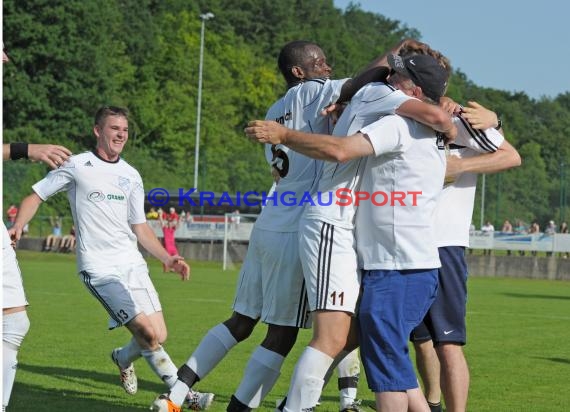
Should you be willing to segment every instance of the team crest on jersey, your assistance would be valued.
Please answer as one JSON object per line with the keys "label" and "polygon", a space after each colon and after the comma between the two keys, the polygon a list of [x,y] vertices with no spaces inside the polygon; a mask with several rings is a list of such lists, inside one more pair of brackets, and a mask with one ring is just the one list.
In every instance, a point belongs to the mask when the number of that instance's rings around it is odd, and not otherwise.
{"label": "team crest on jersey", "polygon": [[119,177],[118,185],[124,190],[128,190],[130,186],[130,180],[127,178],[123,177]]}
{"label": "team crest on jersey", "polygon": [[104,200],[105,200],[105,195],[102,191],[98,190],[96,190],[91,192],[90,192],[87,197],[89,201],[94,202],[100,202]]}

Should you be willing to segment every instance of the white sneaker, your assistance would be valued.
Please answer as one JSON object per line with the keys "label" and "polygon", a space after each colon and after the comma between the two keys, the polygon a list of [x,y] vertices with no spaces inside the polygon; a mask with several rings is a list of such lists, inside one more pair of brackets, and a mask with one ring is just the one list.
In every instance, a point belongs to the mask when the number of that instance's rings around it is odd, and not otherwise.
{"label": "white sneaker", "polygon": [[215,394],[211,393],[202,393],[191,389],[188,394],[186,399],[187,399],[186,407],[190,410],[199,411],[203,410],[207,410],[211,405],[214,399]]}
{"label": "white sneaker", "polygon": [[117,348],[112,351],[111,356],[112,360],[116,365],[119,369],[120,373],[120,378],[122,385],[124,389],[128,394],[132,395],[136,394],[138,387],[137,377],[135,373],[134,366],[132,363],[126,368],[122,369],[118,362],[116,353],[121,350],[121,348]]}

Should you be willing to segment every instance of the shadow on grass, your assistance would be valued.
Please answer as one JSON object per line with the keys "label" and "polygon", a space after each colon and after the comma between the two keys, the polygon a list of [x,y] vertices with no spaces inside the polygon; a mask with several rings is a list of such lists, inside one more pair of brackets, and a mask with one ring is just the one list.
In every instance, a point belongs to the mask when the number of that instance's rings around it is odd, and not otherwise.
{"label": "shadow on grass", "polygon": [[570,359],[565,358],[547,357],[539,357],[535,356],[532,358],[536,359],[545,360],[557,363],[568,364],[570,365]]}
{"label": "shadow on grass", "polygon": [[[29,378],[24,382],[17,381],[14,387],[10,403],[10,411],[39,411],[78,410],[89,412],[95,412],[148,410],[148,406],[139,406],[141,399],[125,394],[120,387],[119,374],[105,373],[91,370],[18,363],[18,369],[23,372],[45,376],[66,382],[50,389],[41,378],[38,385],[30,384]],[[145,380],[138,378],[138,385],[139,391],[146,391],[157,394],[165,392],[166,388],[163,383]],[[221,404],[227,404],[230,397],[216,394],[215,402]],[[110,394],[108,385],[117,389],[118,395]]]}
{"label": "shadow on grass", "polygon": [[516,298],[522,298],[527,299],[529,298],[540,299],[565,300],[570,300],[570,296],[554,295],[531,294],[518,293],[514,293],[508,292],[507,293],[503,293],[504,296]]}

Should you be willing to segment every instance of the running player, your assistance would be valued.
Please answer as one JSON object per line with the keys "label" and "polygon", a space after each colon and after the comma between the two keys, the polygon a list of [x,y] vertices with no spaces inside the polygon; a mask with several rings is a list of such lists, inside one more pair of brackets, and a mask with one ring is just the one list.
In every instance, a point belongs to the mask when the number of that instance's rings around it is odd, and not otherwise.
{"label": "running player", "polygon": [[[251,236],[247,254],[239,276],[232,316],[209,331],[186,363],[178,371],[179,380],[169,394],[159,396],[151,407],[158,411],[178,411],[185,392],[206,375],[223,359],[231,348],[248,337],[259,320],[268,324],[267,335],[251,356],[239,386],[231,398],[228,411],[248,411],[259,406],[278,378],[283,362],[296,340],[299,328],[308,326],[306,295],[300,262],[297,231],[302,208],[297,205],[287,205],[278,199],[280,193],[291,192],[299,199],[306,193],[312,193],[321,173],[322,163],[297,153],[282,145],[267,145],[266,156],[277,182],[271,189],[267,203],[257,220]],[[346,101],[365,83],[386,76],[387,70],[372,67],[353,79],[330,80],[332,71],[321,48],[315,43],[304,41],[293,41],[284,46],[278,57],[278,66],[287,83],[288,90],[267,112],[266,118],[305,132],[331,133],[332,120],[319,114],[324,107],[333,103]]]}
{"label": "running player", "polygon": [[[120,155],[128,139],[128,117],[126,109],[111,106],[101,108],[97,111],[93,130],[97,141],[95,150],[70,157],[68,161],[33,186],[33,193],[23,200],[15,224],[9,231],[16,240],[21,237],[23,227],[33,218],[41,203],[60,191],[67,191],[77,234],[77,261],[81,279],[91,294],[100,301],[111,317],[109,327],[126,326],[134,338],[124,347],[113,350],[111,356],[113,361],[119,368],[123,386],[127,393],[134,394],[137,390],[137,380],[132,362],[143,355],[152,369],[170,388],[176,380],[176,367],[163,347],[167,332],[158,295],[149,277],[147,264],[137,248],[137,241],[150,253],[178,273],[183,281],[189,278],[189,267],[180,255],[170,256],[160,243],[146,221],[144,210],[144,192],[142,180],[138,172],[123,160]],[[206,409],[212,401],[213,394],[186,393],[192,408]]]}

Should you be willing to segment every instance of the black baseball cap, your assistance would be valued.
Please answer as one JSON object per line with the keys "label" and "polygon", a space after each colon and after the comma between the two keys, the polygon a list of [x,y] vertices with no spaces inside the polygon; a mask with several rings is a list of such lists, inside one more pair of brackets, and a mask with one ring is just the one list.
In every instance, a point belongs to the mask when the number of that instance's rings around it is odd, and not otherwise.
{"label": "black baseball cap", "polygon": [[393,70],[404,75],[410,79],[421,88],[424,94],[435,102],[439,102],[440,98],[444,95],[447,84],[448,74],[446,70],[439,64],[435,58],[429,55],[415,55],[403,58],[396,54],[389,54],[387,57],[388,63]]}

